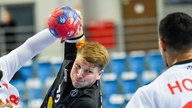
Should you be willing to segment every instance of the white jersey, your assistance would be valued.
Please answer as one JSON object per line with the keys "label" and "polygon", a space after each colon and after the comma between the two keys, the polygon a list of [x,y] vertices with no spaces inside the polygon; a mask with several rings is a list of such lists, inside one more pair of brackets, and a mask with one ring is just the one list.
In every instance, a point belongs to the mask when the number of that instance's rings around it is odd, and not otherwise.
{"label": "white jersey", "polygon": [[29,60],[31,59],[41,51],[56,41],[56,37],[52,36],[48,29],[46,29],[42,31],[28,39],[26,42],[8,54],[0,58],[0,68],[3,72],[3,76],[0,82],[0,106],[4,104],[6,101],[6,99],[9,99],[14,105],[18,105],[19,101],[19,94],[17,89],[12,85],[9,82],[17,71]]}
{"label": "white jersey", "polygon": [[142,87],[138,89],[129,102],[126,107],[127,108],[192,108],[192,60],[190,60],[180,63],[178,63],[172,66],[158,77],[158,78],[148,85]]}

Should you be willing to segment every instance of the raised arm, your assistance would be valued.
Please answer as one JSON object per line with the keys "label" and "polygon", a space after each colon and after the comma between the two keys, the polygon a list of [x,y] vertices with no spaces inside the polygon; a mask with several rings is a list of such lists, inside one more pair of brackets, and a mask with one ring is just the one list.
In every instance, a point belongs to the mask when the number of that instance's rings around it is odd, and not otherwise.
{"label": "raised arm", "polygon": [[45,29],[33,36],[28,39],[20,46],[14,50],[12,51],[8,54],[0,58],[0,67],[3,72],[3,77],[4,79],[8,79],[9,82],[15,73],[17,71],[29,60],[31,59],[40,52],[44,49],[51,45],[52,44],[56,41],[56,38],[53,36],[51,34],[48,29]]}

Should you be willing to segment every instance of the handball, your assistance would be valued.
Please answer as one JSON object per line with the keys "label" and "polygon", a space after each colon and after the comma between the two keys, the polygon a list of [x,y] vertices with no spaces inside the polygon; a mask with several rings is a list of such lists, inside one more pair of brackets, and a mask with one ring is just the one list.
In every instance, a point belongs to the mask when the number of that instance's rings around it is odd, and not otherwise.
{"label": "handball", "polygon": [[49,16],[48,21],[48,26],[49,30],[51,33],[53,35],[57,38],[61,38],[62,40],[66,40],[72,38],[78,31],[80,24],[80,19],[77,12],[75,12],[77,11],[68,6],[60,6],[62,7],[58,7],[53,10]]}

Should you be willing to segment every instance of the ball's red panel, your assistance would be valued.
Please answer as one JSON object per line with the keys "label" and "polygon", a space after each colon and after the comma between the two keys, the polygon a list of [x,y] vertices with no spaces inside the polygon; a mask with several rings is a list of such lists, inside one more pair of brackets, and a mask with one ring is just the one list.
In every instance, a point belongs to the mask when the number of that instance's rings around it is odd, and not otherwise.
{"label": "ball's red panel", "polygon": [[68,6],[63,6],[61,7],[55,8],[51,13],[48,19],[48,27],[50,31],[55,37],[65,39],[69,39],[73,37],[78,30],[80,23],[80,18],[76,16],[78,16],[78,14],[75,10]]}

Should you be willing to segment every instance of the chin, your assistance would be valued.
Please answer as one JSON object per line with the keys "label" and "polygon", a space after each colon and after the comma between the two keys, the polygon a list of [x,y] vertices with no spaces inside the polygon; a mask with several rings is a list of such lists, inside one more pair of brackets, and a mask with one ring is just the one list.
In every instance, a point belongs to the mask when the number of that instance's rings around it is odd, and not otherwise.
{"label": "chin", "polygon": [[73,87],[76,88],[81,88],[79,85],[73,84]]}

